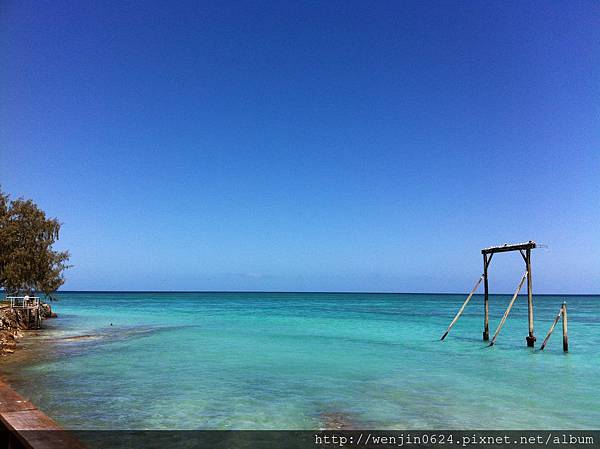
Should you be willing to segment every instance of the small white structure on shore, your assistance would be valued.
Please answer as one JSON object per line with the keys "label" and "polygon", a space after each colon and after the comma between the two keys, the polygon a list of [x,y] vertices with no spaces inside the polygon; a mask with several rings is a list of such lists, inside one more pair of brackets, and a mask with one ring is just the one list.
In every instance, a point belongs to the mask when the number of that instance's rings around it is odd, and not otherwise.
{"label": "small white structure on shore", "polygon": [[41,311],[40,297],[26,295],[24,296],[9,296],[5,298],[10,302],[10,308],[24,311],[29,328],[40,329],[42,320]]}

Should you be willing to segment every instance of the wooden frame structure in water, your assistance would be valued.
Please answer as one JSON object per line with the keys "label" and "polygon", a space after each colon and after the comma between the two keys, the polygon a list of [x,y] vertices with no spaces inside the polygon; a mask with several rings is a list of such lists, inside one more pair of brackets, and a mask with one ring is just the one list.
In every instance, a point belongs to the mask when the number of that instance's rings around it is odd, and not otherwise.
{"label": "wooden frame structure in water", "polygon": [[482,281],[484,284],[484,320],[483,341],[489,341],[489,296],[488,271],[493,255],[497,253],[515,251],[519,251],[525,263],[525,271],[512,298],[492,339],[490,346],[494,345],[496,339],[501,329],[504,324],[513,305],[526,278],[527,280],[528,310],[528,334],[526,337],[527,347],[534,347],[536,339],[534,332],[534,318],[532,286],[531,257],[531,250],[538,246],[533,240],[528,242],[515,244],[507,244],[485,248],[481,250],[483,257],[483,273],[454,318],[445,333],[441,338],[441,341],[445,339],[452,327],[461,315],[470,300]]}
{"label": "wooden frame structure in water", "polygon": [[[506,244],[482,249],[481,252],[483,256],[484,272],[484,322],[483,341],[489,341],[489,309],[488,302],[489,298],[488,281],[488,268],[493,255],[496,253],[512,251],[519,251],[525,263],[525,274],[522,276],[527,278],[528,312],[528,333],[526,340],[528,347],[534,347],[536,339],[534,335],[534,315],[532,293],[531,253],[531,250],[537,247],[534,241],[517,244]],[[502,321],[491,344],[493,345],[496,337],[503,323]],[[505,317],[508,315],[512,302],[505,313]],[[515,295],[518,295],[522,281]]]}

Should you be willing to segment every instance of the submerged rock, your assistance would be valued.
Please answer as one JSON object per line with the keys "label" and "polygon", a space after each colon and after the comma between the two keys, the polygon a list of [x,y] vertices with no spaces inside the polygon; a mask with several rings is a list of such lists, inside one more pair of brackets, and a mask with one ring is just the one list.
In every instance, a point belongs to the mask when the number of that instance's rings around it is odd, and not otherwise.
{"label": "submerged rock", "polygon": [[321,415],[322,429],[325,430],[341,430],[354,429],[358,427],[352,418],[352,417],[347,414],[336,412],[334,413],[325,413]]}
{"label": "submerged rock", "polygon": [[92,340],[96,340],[102,338],[100,335],[91,335],[88,334],[84,335],[80,335],[74,336],[64,337],[59,340],[63,341],[71,341]]}

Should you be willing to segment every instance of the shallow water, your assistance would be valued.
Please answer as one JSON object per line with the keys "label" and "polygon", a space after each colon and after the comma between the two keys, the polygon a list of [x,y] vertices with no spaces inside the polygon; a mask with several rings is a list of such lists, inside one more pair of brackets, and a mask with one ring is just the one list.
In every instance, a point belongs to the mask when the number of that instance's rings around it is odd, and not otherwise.
{"label": "shallow water", "polygon": [[[1,371],[16,388],[67,429],[312,429],[334,424],[352,427],[409,429],[546,428],[597,428],[600,418],[600,296],[535,296],[537,344],[538,348],[563,300],[568,301],[570,353],[563,354],[559,324],[544,353],[526,348],[527,318],[526,297],[519,298],[493,349],[481,342],[483,298],[475,296],[444,343],[438,340],[465,297],[460,295],[259,293],[61,293],[53,307],[60,318],[44,321],[45,331],[22,340],[24,356],[2,359]],[[490,332],[494,331],[510,297],[496,294],[490,300]]]}

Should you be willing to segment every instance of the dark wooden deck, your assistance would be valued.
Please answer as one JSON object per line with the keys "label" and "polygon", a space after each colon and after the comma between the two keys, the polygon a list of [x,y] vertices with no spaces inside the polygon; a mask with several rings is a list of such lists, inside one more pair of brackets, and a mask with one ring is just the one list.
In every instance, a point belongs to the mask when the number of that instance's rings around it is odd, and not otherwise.
{"label": "dark wooden deck", "polygon": [[85,449],[84,445],[73,437],[70,433],[61,428],[58,424],[38,409],[29,401],[25,399],[4,382],[0,380],[0,447],[12,449]]}

